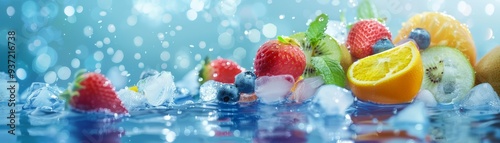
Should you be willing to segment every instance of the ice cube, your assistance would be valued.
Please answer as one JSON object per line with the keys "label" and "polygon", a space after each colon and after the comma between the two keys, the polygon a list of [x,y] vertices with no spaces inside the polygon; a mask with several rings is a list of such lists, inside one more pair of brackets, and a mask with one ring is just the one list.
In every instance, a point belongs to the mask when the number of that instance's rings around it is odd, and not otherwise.
{"label": "ice cube", "polygon": [[437,106],[438,103],[437,102],[435,98],[432,93],[428,90],[424,90],[426,89],[422,90],[421,90],[416,97],[414,101],[419,101],[425,103],[426,106],[429,107],[433,107]]}
{"label": "ice cube", "polygon": [[46,112],[50,113],[51,112],[59,112],[63,110],[65,105],[65,104],[64,100],[60,99],[59,96],[62,92],[58,87],[52,86],[46,86],[39,88],[30,93],[25,104],[21,107],[25,110],[33,109],[37,109]]}
{"label": "ice cube", "polygon": [[467,109],[480,109],[499,108],[500,106],[500,100],[497,94],[489,83],[483,83],[478,85],[471,89],[467,95],[466,94],[465,98],[457,103],[459,107]]}
{"label": "ice cube", "polygon": [[122,89],[117,92],[118,96],[122,102],[125,107],[130,111],[132,110],[136,110],[143,109],[147,107],[147,103],[145,96],[137,92],[133,91],[129,89]]}
{"label": "ice cube", "polygon": [[169,103],[173,102],[175,94],[174,93],[176,88],[172,74],[168,72],[163,71],[158,74],[149,76],[144,79],[141,79],[137,84],[138,87],[140,92],[144,94],[147,100],[147,103],[154,106],[158,106],[163,104],[164,102],[168,101]]}
{"label": "ice cube", "polygon": [[25,103],[27,99],[30,94],[34,92],[34,91],[43,87],[49,87],[50,85],[44,82],[33,82],[30,87],[25,90],[21,95],[20,98],[21,102]]}
{"label": "ice cube", "polygon": [[207,81],[200,86],[200,99],[205,102],[207,102],[212,101],[216,99],[217,95],[218,88],[222,85],[222,83],[214,81],[215,80],[211,80]]}
{"label": "ice cube", "polygon": [[314,96],[313,102],[320,105],[324,111],[325,114],[330,115],[344,115],[347,108],[354,102],[354,98],[352,94],[349,90],[339,87],[335,85],[324,85],[320,87],[319,87]]}
{"label": "ice cube", "polygon": [[255,82],[255,92],[256,96],[260,99],[260,102],[268,104],[278,103],[285,100],[286,96],[290,95],[290,90],[293,86],[295,82],[293,76],[289,75],[279,75],[275,76],[262,76],[257,78]]}
{"label": "ice cube", "polygon": [[295,90],[289,98],[289,100],[299,103],[301,103],[311,98],[319,87],[324,84],[323,78],[319,76],[317,77],[305,78],[297,83]]}
{"label": "ice cube", "polygon": [[140,79],[147,79],[145,78],[152,76],[157,75],[160,73],[156,70],[150,69],[146,69],[148,70],[143,71],[140,76]]}
{"label": "ice cube", "polygon": [[389,125],[390,125],[396,129],[403,130],[407,131],[410,135],[417,137],[421,139],[424,139],[427,133],[427,129],[429,125],[429,120],[427,110],[424,103],[422,102],[418,102],[418,101],[409,105],[397,114],[389,119],[388,121]]}

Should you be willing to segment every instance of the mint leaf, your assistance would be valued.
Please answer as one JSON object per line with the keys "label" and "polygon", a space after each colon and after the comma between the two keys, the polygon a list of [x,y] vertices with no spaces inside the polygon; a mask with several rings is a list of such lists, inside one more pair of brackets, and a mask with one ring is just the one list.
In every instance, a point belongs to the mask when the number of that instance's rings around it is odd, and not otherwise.
{"label": "mint leaf", "polygon": [[328,17],[326,14],[322,14],[318,16],[317,16],[315,20],[311,22],[307,31],[306,32],[306,38],[310,41],[308,42],[312,44],[310,45],[315,45],[318,41],[322,39],[324,35],[328,21]]}
{"label": "mint leaf", "polygon": [[357,11],[358,16],[357,14],[358,19],[373,19],[373,18],[377,19],[378,17],[378,13],[376,7],[369,1],[371,0],[364,0],[360,2]]}
{"label": "mint leaf", "polygon": [[331,59],[327,57],[312,57],[312,64],[317,72],[321,75],[326,85],[327,84],[333,84],[341,87],[345,87],[346,82],[345,84],[346,79],[344,71],[341,66],[339,62],[336,60]]}

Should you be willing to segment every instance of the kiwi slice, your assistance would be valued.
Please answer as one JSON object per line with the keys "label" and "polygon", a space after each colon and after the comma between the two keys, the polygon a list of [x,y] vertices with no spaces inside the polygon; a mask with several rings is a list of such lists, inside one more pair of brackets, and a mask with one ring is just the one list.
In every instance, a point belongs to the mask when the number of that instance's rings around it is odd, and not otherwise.
{"label": "kiwi slice", "polygon": [[458,49],[444,46],[440,46],[436,47],[432,47],[425,50],[421,54],[424,67],[424,75],[421,89],[427,89],[433,94],[437,101],[444,104],[453,103],[462,99],[463,99],[470,89],[473,87],[475,79],[475,75],[474,71],[467,58]]}

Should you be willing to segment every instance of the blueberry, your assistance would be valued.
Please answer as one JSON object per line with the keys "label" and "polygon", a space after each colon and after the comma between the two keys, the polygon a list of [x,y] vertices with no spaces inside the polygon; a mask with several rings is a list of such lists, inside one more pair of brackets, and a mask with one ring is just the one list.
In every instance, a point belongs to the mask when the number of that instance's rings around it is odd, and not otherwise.
{"label": "blueberry", "polygon": [[372,50],[373,48],[373,54],[376,54],[392,48],[394,47],[394,45],[389,39],[385,38],[379,40],[373,45]]}
{"label": "blueberry", "polygon": [[234,103],[238,101],[239,101],[239,96],[237,88],[234,85],[230,84],[222,84],[222,85],[218,87],[217,98],[219,102],[228,103]]}
{"label": "blueberry", "polygon": [[412,30],[408,38],[413,39],[417,44],[420,49],[424,50],[429,47],[430,43],[430,36],[429,32],[424,29],[420,28],[416,28]]}
{"label": "blueberry", "polygon": [[255,84],[256,76],[253,71],[245,71],[247,72],[243,72],[237,75],[236,74],[235,81],[235,85],[240,93],[254,93],[255,88]]}

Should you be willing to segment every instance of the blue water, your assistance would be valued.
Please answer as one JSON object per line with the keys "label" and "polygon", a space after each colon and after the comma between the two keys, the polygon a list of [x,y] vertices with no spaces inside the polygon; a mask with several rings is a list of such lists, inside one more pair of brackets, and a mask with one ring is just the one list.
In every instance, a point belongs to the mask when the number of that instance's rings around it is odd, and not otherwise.
{"label": "blue water", "polygon": [[[339,142],[429,142],[497,142],[500,134],[500,118],[498,114],[493,114],[489,111],[473,110],[475,111],[455,110],[444,107],[432,109],[428,108],[430,124],[424,126],[425,130],[420,132],[425,134],[425,139],[413,136],[403,136],[404,132],[410,130],[398,130],[388,125],[387,119],[404,109],[407,105],[380,106],[357,101],[350,108],[346,117],[338,116],[328,116],[320,115],[310,110],[310,103],[302,104],[264,105],[256,103],[231,105],[212,103],[202,103],[165,107],[131,112],[129,116],[122,117],[118,116],[98,114],[84,114],[73,111],[49,114],[35,111],[23,111],[17,114],[20,118],[16,128],[17,142],[158,142]],[[377,133],[381,135],[387,132],[402,136],[374,137],[362,137],[370,134]]]}
{"label": "blue water", "polygon": [[[19,85],[18,94],[35,82],[44,82],[65,88],[79,69],[104,73],[118,90],[137,82],[142,71],[149,69],[170,71],[179,80],[190,71],[206,56],[213,58],[218,56],[234,60],[246,69],[252,69],[253,59],[258,48],[262,43],[279,35],[288,35],[306,30],[308,21],[320,13],[327,13],[331,20],[339,21],[341,13],[346,13],[347,22],[354,22],[357,0],[342,1],[338,0],[291,0],[287,1],[271,0],[233,1],[199,0],[204,4],[194,3],[189,0],[163,1],[141,0],[121,1],[105,0],[83,1],[71,0],[28,1],[0,0],[0,36],[11,30],[16,31],[17,45],[16,74]],[[346,142],[401,142],[410,140],[416,142],[500,142],[500,117],[498,112],[489,110],[459,110],[444,106],[428,109],[430,124],[424,125],[420,131],[425,137],[404,136],[405,132],[389,125],[387,119],[404,109],[407,105],[380,106],[356,101],[348,111],[348,116],[325,116],[310,109],[312,103],[275,105],[265,105],[257,103],[230,105],[220,105],[216,103],[201,103],[171,106],[130,112],[129,116],[118,116],[95,114],[84,114],[69,110],[49,114],[31,110],[21,110],[22,104],[17,104],[16,138],[7,134],[7,126],[0,125],[0,136],[4,142],[99,142],[333,142],[341,141]],[[391,33],[395,36],[404,21],[416,13],[427,11],[440,11],[451,15],[469,27],[474,39],[479,59],[499,43],[495,36],[500,31],[497,27],[499,12],[494,10],[500,5],[497,1],[443,1],[378,0],[374,2],[380,15],[384,16]],[[7,123],[8,109],[5,102],[0,102],[0,123]],[[375,134],[391,134],[387,138],[366,137]],[[4,38],[0,38],[0,47],[6,47],[7,42]],[[7,48],[0,48],[0,55],[7,55]],[[7,71],[7,66],[0,66],[1,73]]]}

